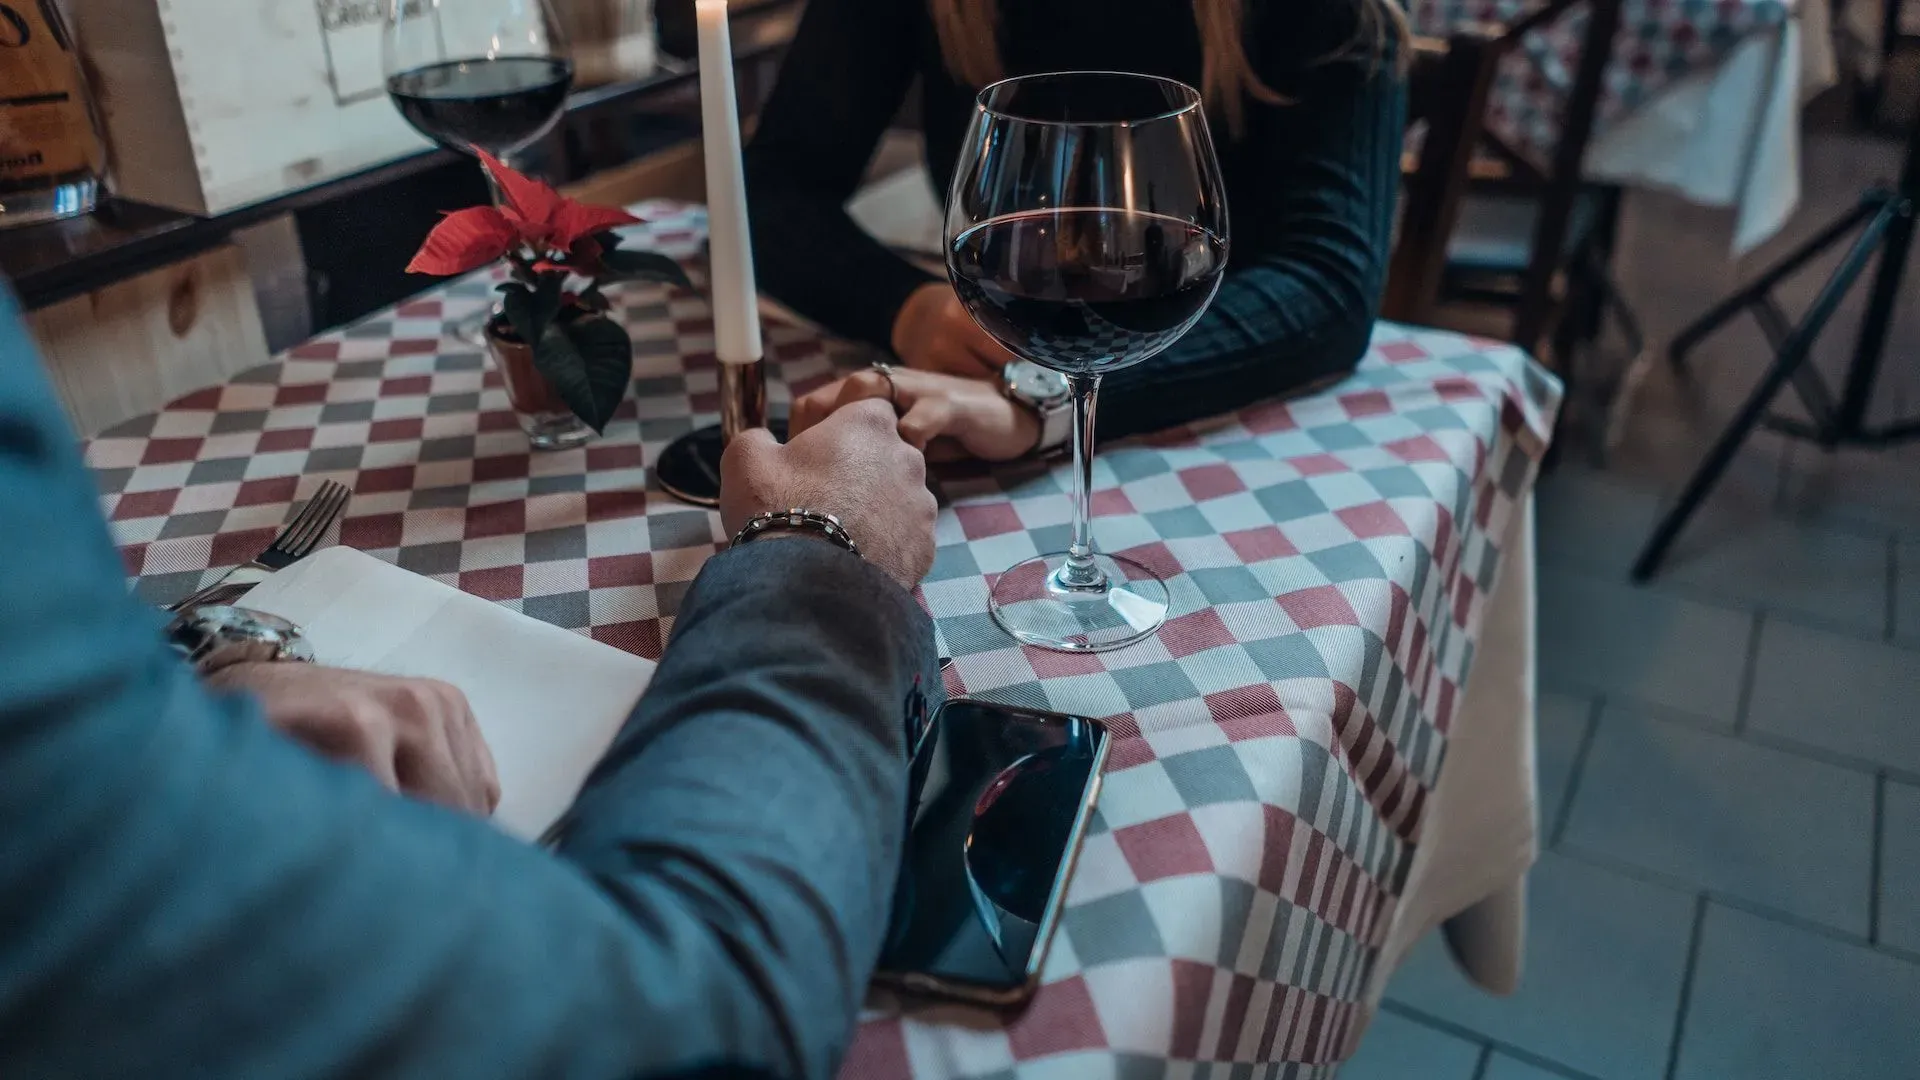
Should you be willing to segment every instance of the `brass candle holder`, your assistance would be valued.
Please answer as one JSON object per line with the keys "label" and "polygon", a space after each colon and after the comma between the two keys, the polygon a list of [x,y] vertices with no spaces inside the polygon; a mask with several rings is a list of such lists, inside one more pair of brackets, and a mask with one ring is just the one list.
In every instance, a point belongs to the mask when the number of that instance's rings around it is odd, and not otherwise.
{"label": "brass candle holder", "polygon": [[767,427],[783,441],[786,434],[786,422],[768,418],[766,386],[766,363],[763,358],[748,364],[719,364],[720,423],[689,432],[668,445],[655,464],[655,476],[661,488],[679,501],[711,508],[718,505],[720,488],[720,462],[726,446],[739,432],[757,427]]}

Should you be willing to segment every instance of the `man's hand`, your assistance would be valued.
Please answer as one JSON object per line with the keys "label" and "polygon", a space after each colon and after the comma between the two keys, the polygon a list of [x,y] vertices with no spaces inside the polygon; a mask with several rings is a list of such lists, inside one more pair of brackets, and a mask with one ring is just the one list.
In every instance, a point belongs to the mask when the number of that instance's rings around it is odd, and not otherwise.
{"label": "man's hand", "polygon": [[977,378],[991,377],[1015,357],[974,321],[948,283],[926,283],[911,293],[894,320],[890,345],[904,365],[914,369]]}
{"label": "man's hand", "polygon": [[1034,410],[1015,403],[1003,392],[998,376],[988,380],[896,368],[891,379],[874,370],[859,371],[804,395],[793,403],[790,427],[795,434],[803,433],[840,410],[867,399],[894,399],[901,412],[897,427],[902,438],[937,461],[953,455],[946,450],[989,461],[1008,461],[1033,452],[1040,438],[1040,420]]}
{"label": "man's hand", "polygon": [[764,429],[747,430],[729,444],[723,458],[720,511],[725,529],[732,535],[758,513],[795,507],[838,516],[866,558],[909,591],[923,579],[933,563],[936,501],[925,485],[925,460],[919,451],[902,440],[896,429],[897,419],[887,401],[873,400],[854,403],[781,445]]}
{"label": "man's hand", "polygon": [[270,724],[313,750],[337,760],[363,766],[390,789],[485,816],[499,803],[500,787],[492,757],[463,693],[440,680],[394,677],[299,663],[241,663],[217,670],[206,679],[212,688],[249,691],[259,700]]}

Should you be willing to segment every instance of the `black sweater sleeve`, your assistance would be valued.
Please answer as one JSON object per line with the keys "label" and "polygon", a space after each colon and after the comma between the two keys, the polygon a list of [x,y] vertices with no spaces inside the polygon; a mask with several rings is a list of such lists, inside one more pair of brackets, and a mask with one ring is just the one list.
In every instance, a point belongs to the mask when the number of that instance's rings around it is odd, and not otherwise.
{"label": "black sweater sleeve", "polygon": [[1238,194],[1267,202],[1259,208],[1232,206],[1231,262],[1211,307],[1188,334],[1156,358],[1106,377],[1101,393],[1097,429],[1103,439],[1149,431],[1221,413],[1352,369],[1367,349],[1384,282],[1397,195],[1405,110],[1402,82],[1392,62],[1356,54],[1309,65],[1292,79],[1271,81],[1294,101],[1277,107],[1250,102],[1246,140],[1239,150],[1256,155],[1257,191]]}
{"label": "black sweater sleeve", "polygon": [[904,99],[915,75],[919,24],[918,4],[896,0],[810,0],[744,159],[757,276],[768,291],[802,315],[840,335],[889,348],[894,318],[912,290],[936,279],[903,260],[861,229],[843,208],[857,188],[880,137]]}
{"label": "black sweater sleeve", "polygon": [[[1403,87],[1392,62],[1360,49],[1327,60],[1354,40],[1356,0],[1299,0],[1252,30],[1262,76],[1289,101],[1275,106],[1249,101],[1247,130],[1239,140],[1217,131],[1223,158],[1231,158],[1233,230],[1229,268],[1215,301],[1193,330],[1162,355],[1106,377],[1100,409],[1100,435],[1109,439],[1214,415],[1351,369],[1365,352],[1383,284],[1397,191],[1404,111]],[[881,135],[915,77],[926,27],[917,0],[811,0],[746,158],[758,274],[768,292],[837,334],[888,347],[894,318],[912,290],[933,279],[861,231],[844,210]]]}

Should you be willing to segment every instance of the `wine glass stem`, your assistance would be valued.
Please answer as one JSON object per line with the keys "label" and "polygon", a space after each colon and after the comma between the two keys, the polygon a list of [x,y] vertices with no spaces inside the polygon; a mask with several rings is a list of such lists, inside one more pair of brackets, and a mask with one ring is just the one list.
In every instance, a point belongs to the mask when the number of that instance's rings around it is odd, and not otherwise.
{"label": "wine glass stem", "polygon": [[1098,588],[1105,583],[1105,577],[1094,557],[1091,523],[1092,472],[1094,456],[1094,414],[1100,378],[1097,374],[1076,374],[1068,376],[1073,402],[1073,488],[1074,510],[1072,538],[1065,562],[1060,571],[1061,584],[1074,589]]}
{"label": "wine glass stem", "polygon": [[[482,164],[481,171],[484,179],[488,187],[492,203],[496,207],[504,207],[506,203],[505,195],[491,171]],[[502,162],[506,164],[506,158],[501,158]]]}

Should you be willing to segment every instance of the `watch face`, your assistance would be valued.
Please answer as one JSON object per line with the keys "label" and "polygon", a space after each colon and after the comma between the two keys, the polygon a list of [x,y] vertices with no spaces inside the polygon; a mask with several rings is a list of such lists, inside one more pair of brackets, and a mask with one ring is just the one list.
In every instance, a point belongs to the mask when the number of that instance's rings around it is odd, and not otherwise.
{"label": "watch face", "polygon": [[1005,370],[1008,387],[1015,396],[1036,405],[1047,405],[1066,398],[1070,392],[1067,376],[1027,361],[1015,361],[1007,365]]}

